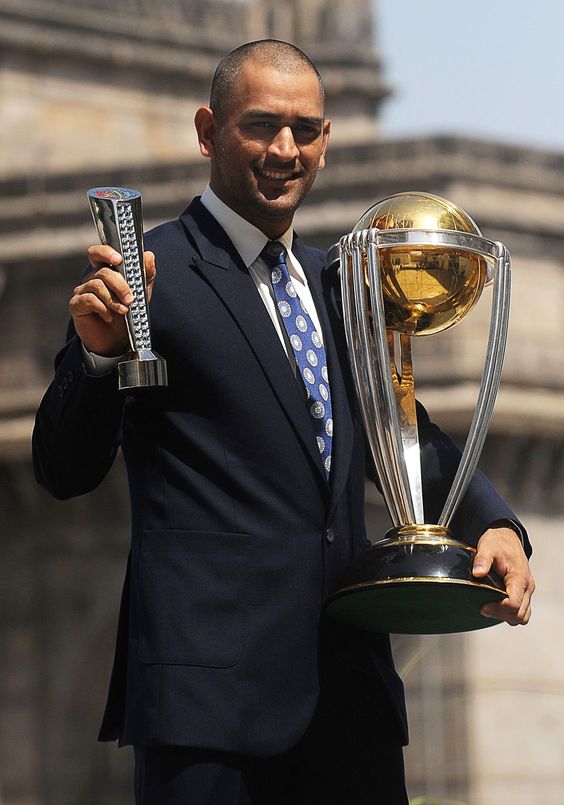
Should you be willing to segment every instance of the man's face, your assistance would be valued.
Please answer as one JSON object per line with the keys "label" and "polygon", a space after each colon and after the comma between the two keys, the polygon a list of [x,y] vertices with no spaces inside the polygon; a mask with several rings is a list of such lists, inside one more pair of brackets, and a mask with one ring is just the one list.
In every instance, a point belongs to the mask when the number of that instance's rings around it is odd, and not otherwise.
{"label": "man's face", "polygon": [[211,187],[224,202],[270,237],[277,237],[290,226],[294,213],[313,184],[318,169],[323,166],[330,125],[323,117],[323,108],[317,76],[307,68],[293,75],[281,73],[272,66],[248,62],[241,72],[224,118],[213,122],[213,144],[207,155],[211,157]]}

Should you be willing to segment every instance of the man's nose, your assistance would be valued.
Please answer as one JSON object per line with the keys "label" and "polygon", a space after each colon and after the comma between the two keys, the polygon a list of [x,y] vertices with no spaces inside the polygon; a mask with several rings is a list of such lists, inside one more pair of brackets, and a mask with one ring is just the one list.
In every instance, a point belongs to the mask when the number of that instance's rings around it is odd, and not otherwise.
{"label": "man's nose", "polygon": [[299,155],[299,150],[294,139],[293,133],[291,128],[288,126],[278,130],[269,147],[269,154],[276,157],[278,160],[287,162],[296,159]]}

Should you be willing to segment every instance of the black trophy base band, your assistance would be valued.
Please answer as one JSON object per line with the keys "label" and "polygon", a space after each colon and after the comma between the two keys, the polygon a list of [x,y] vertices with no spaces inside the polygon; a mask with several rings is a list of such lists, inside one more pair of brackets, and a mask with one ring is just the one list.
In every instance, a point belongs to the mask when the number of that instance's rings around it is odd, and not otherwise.
{"label": "black trophy base band", "polygon": [[126,359],[118,363],[118,370],[119,390],[126,390],[168,385],[167,368],[165,360],[149,350],[129,353]]}
{"label": "black trophy base band", "polygon": [[481,616],[480,609],[484,604],[501,600],[507,595],[499,578],[493,574],[479,580],[472,576],[472,566],[475,549],[451,539],[413,539],[406,540],[385,540],[371,547],[358,558],[348,571],[339,590],[331,596],[327,603],[328,614],[336,620],[369,631],[403,634],[435,634],[471,631],[489,627],[501,621]]}

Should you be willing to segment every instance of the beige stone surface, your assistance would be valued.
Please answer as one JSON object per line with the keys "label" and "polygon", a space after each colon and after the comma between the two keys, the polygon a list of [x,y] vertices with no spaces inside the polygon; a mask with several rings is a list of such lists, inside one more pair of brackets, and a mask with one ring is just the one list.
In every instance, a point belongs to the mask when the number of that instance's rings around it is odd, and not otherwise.
{"label": "beige stone surface", "polygon": [[8,110],[0,132],[0,152],[10,155],[10,159],[3,161],[0,171],[4,176],[28,172],[38,175],[59,170],[94,169],[114,165],[143,164],[186,159],[197,152],[197,142],[194,133],[193,116],[199,104],[193,99],[164,94],[150,95],[141,90],[112,87],[92,81],[86,85],[71,78],[3,70],[0,74],[0,108]]}
{"label": "beige stone surface", "polygon": [[513,277],[512,311],[510,323],[510,334],[504,371],[504,380],[514,382],[553,386],[558,385],[562,386],[564,374],[564,319],[562,312],[564,305],[564,273],[562,263],[544,259],[541,253],[536,260],[515,256],[512,269]]}
{"label": "beige stone surface", "polygon": [[492,779],[483,787],[477,786],[472,795],[472,799],[468,799],[468,805],[562,805],[563,801],[564,782],[561,776],[557,778],[544,778],[536,780],[534,786],[530,785],[528,780],[516,774],[511,782]]}

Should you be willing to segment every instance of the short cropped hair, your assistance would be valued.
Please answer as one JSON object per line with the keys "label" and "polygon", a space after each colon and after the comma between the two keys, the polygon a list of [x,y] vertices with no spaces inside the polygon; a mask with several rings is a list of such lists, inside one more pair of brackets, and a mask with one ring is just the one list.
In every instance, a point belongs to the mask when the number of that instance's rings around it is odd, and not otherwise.
{"label": "short cropped hair", "polygon": [[271,66],[284,74],[293,75],[310,70],[317,76],[323,109],[325,109],[325,88],[320,73],[307,55],[297,47],[285,41],[270,39],[264,39],[247,43],[235,49],[226,55],[219,63],[213,77],[210,95],[210,107],[218,119],[224,119],[228,111],[230,102],[233,97],[236,80],[246,63],[251,60],[257,63]]}

